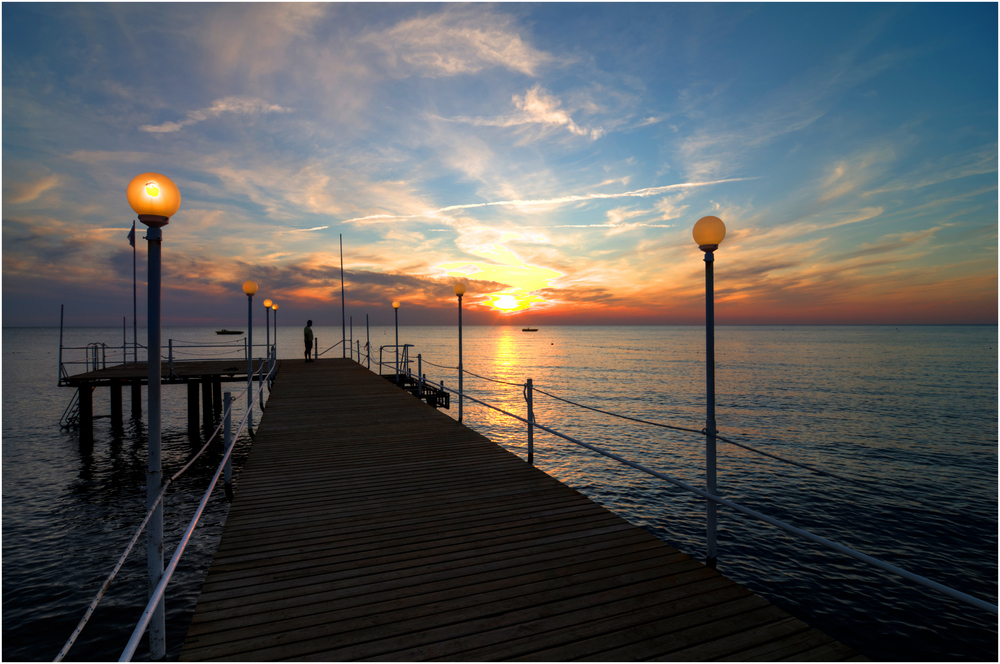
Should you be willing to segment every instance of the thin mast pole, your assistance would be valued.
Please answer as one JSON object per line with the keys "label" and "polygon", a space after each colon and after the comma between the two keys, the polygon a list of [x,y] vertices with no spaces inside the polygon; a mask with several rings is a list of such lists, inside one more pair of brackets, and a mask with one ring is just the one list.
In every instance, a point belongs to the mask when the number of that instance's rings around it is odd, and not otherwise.
{"label": "thin mast pole", "polygon": [[344,284],[343,255],[342,234],[340,234],[340,264],[342,295],[342,343],[343,357],[346,357],[346,310]]}

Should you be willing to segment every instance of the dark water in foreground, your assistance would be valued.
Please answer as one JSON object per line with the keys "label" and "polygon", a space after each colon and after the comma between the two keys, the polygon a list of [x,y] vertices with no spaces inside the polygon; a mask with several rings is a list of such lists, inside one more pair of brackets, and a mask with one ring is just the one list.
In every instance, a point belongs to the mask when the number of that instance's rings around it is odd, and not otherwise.
{"label": "dark water in foreground", "polygon": [[[718,490],[727,498],[996,604],[997,598],[997,327],[923,326],[918,327],[730,327],[717,330],[717,417],[722,434],[777,455],[872,483],[864,487],[825,477],[720,442]],[[115,437],[107,419],[96,420],[94,447],[81,450],[76,433],[59,430],[58,420],[73,391],[55,387],[59,330],[7,328],[3,332],[3,659],[52,660],[142,519],[146,460],[144,421],[130,421],[127,392],[125,432]],[[997,660],[997,621],[990,615],[723,508],[720,512],[719,569],[781,607],[877,660]],[[514,328],[466,327],[464,366],[477,374],[520,384],[528,376],[539,388],[588,405],[636,417],[701,429],[704,417],[704,335],[700,328],[612,327],[552,327],[528,334]],[[536,434],[536,465],[695,557],[704,557],[704,504],[681,490],[545,434]],[[582,410],[539,395],[535,404],[537,421],[703,487],[703,440],[700,436],[644,426]],[[144,537],[68,659],[117,660],[146,601]],[[227,513],[227,503],[217,491],[168,592],[168,656],[177,655]],[[182,533],[222,452],[219,444],[168,495],[166,506],[166,557]],[[164,468],[179,468],[204,440],[187,436],[184,387],[164,388]],[[457,365],[455,331],[450,328],[400,328],[400,338],[431,363]],[[467,403],[465,422],[524,458],[524,425]],[[466,390],[513,412],[524,414],[522,389],[469,377]],[[121,329],[67,329],[66,346],[121,342]],[[219,342],[210,329],[164,329],[164,340]],[[279,357],[299,357],[299,328],[281,328]],[[424,364],[428,377],[456,385],[456,372]],[[371,328],[372,347],[392,343],[392,328]],[[321,350],[339,338],[340,329],[317,328]],[[106,390],[97,390],[94,413],[108,413]],[[231,345],[212,352],[239,358],[243,341]],[[238,441],[237,469],[251,446],[246,438]],[[200,352],[178,350],[178,357],[193,357]]]}

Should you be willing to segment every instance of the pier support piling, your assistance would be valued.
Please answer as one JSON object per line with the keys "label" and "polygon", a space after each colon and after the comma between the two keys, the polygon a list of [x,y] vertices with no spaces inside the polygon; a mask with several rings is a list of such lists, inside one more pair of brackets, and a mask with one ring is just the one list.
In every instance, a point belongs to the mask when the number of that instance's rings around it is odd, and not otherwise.
{"label": "pier support piling", "polygon": [[112,429],[115,432],[120,432],[123,427],[122,383],[117,380],[112,380],[110,384],[110,413]]}
{"label": "pier support piling", "polygon": [[189,380],[187,383],[187,411],[188,427],[189,433],[197,433],[199,422],[199,410],[198,399],[199,385],[196,380]]}
{"label": "pier support piling", "polygon": [[223,407],[221,383],[221,376],[214,376],[211,381],[212,389],[212,399],[214,415],[217,417],[221,415]]}
{"label": "pier support piling", "polygon": [[136,379],[131,381],[131,415],[133,419],[140,419],[142,414],[142,404],[141,381],[142,380]]}
{"label": "pier support piling", "polygon": [[79,389],[79,436],[81,444],[93,444],[93,388],[88,385],[82,385]]}
{"label": "pier support piling", "polygon": [[212,391],[211,384],[211,376],[200,376],[202,402],[203,426],[207,429],[211,428],[213,416]]}

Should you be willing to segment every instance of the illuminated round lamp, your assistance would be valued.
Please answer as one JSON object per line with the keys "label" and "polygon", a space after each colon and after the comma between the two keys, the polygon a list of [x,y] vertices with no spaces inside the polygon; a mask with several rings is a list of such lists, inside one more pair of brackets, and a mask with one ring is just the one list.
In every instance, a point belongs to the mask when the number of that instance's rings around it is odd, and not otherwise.
{"label": "illuminated round lamp", "polygon": [[400,306],[400,302],[398,301],[393,301],[392,304],[393,308],[398,310],[398,309]]}
{"label": "illuminated round lamp", "polygon": [[462,282],[456,282],[454,285],[454,292],[457,296],[461,297],[466,291],[466,285]]}
{"label": "illuminated round lamp", "polygon": [[272,305],[272,300],[268,299],[263,300],[263,305],[266,309],[270,309]]}
{"label": "illuminated round lamp", "polygon": [[253,281],[249,281],[243,282],[242,288],[244,292],[247,296],[252,297],[256,293],[258,289],[258,285]]}
{"label": "illuminated round lamp", "polygon": [[177,187],[174,182],[162,174],[148,172],[139,175],[132,179],[127,188],[126,194],[129,204],[137,214],[140,221],[150,227],[158,228],[166,225],[179,208],[181,201],[181,196]]}
{"label": "illuminated round lamp", "polygon": [[722,220],[714,216],[705,216],[697,221],[693,229],[693,236],[695,241],[704,252],[712,252],[716,250],[723,240],[726,234],[726,227]]}
{"label": "illuminated round lamp", "polygon": [[278,305],[279,304],[275,303],[272,305],[272,309],[275,311],[279,310],[278,309]]}

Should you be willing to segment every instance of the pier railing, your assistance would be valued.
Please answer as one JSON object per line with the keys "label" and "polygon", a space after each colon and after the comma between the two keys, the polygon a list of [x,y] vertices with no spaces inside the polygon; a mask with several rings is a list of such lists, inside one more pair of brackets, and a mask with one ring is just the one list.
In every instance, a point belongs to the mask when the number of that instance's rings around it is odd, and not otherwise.
{"label": "pier railing", "polygon": [[[250,424],[254,405],[259,404],[263,411],[263,392],[266,384],[271,382],[277,369],[273,348],[268,354],[269,363],[266,375],[261,371],[256,391],[252,391],[250,382],[243,392],[233,397],[229,391],[224,394],[224,406],[222,419],[199,451],[190,457],[184,466],[163,483],[159,495],[149,508],[131,540],[76,627],[54,661],[63,661],[76,641],[139,539],[154,511],[162,502],[169,487],[186,472],[216,439],[221,431],[223,435],[224,454],[198,506],[150,598],[121,656],[119,661],[131,661],[156,607],[160,602],[212,494],[222,477],[227,498],[232,500],[232,464],[231,459],[235,441]],[[250,398],[248,406],[236,430],[232,430],[232,405],[244,394],[249,394]]]}
{"label": "pier railing", "polygon": [[[80,374],[138,362],[138,349],[146,350],[145,345],[134,346],[129,344],[113,345],[102,342],[96,342],[83,346],[64,346],[60,341],[59,356],[59,385],[68,385],[74,369],[78,369]],[[248,345],[246,338],[227,343],[208,343],[172,339],[168,339],[166,352],[161,354],[161,362],[167,362],[169,371],[164,376],[168,379],[172,376],[174,363],[184,362],[240,359],[246,361],[254,352],[261,351],[256,357],[261,357],[270,364],[270,358],[276,354],[275,345],[258,344]]]}
{"label": "pier railing", "polygon": [[[462,374],[492,382],[522,389],[525,402],[525,416],[516,414],[454,388],[446,388],[443,380],[436,384],[428,382],[421,371],[414,379],[419,390],[429,383],[444,392],[452,392],[462,398],[498,412],[526,425],[528,463],[533,463],[535,428],[674,485],[707,500],[726,507],[865,563],[883,571],[896,575],[979,609],[998,615],[998,606],[986,601],[845,546],[717,495],[701,489],[681,480],[643,465],[539,423],[534,408],[534,397],[536,393],[555,399],[563,403],[609,416],[647,425],[707,436],[705,429],[666,424],[632,417],[578,403],[537,388],[530,377],[523,384],[490,378],[462,369]],[[923,504],[919,499],[887,489],[883,486],[855,478],[851,478],[778,456],[732,440],[723,436],[715,435],[718,440],[821,474],[858,484],[883,493],[889,493]],[[418,365],[426,364],[442,369],[458,372],[460,368],[431,363],[418,354]]]}
{"label": "pier railing", "polygon": [[[446,387],[443,380],[436,383],[427,380],[422,370],[424,364],[457,373],[458,368],[430,362],[417,355],[418,374],[412,375],[408,353],[413,344],[399,344],[406,354],[407,362],[382,362],[382,348],[375,369],[381,376],[403,382],[414,387],[415,396],[422,397],[432,392],[448,396],[453,394],[525,424],[528,447],[528,463],[533,463],[535,429],[542,431],[674,485],[696,495],[826,547],[990,613],[998,616],[998,606],[890,564],[744,506],[569,435],[539,422],[534,411],[534,394],[540,394],[570,405],[638,423],[706,436],[705,430],[668,424],[627,416],[581,404],[540,389],[534,385],[532,378],[520,383],[491,378],[463,369],[462,374],[494,383],[521,389],[526,404],[523,417],[463,391]],[[222,430],[224,434],[225,453],[181,539],[150,598],[119,661],[131,661],[156,606],[162,598],[213,491],[223,477],[227,497],[232,498],[231,475],[231,457],[235,440],[248,424],[255,402],[262,405],[263,388],[273,380],[277,365],[273,360],[264,374],[235,433],[230,430],[233,399],[227,391],[223,418],[202,448],[176,473],[165,481],[155,504],[150,508],[129,544],[55,661],[63,661],[144,530],[152,512],[163,499],[169,486],[187,470],[208,448]],[[720,436],[718,439],[810,470],[857,482],[865,481],[844,477],[771,454]],[[359,343],[356,349],[352,347],[351,359],[371,369],[371,357],[366,346],[364,356]],[[396,370],[390,375],[382,374],[383,368]],[[274,357],[273,349],[267,355],[271,361]],[[316,345],[315,357],[321,355]],[[448,404],[445,397],[439,405]]]}

